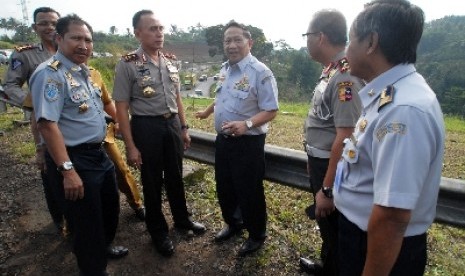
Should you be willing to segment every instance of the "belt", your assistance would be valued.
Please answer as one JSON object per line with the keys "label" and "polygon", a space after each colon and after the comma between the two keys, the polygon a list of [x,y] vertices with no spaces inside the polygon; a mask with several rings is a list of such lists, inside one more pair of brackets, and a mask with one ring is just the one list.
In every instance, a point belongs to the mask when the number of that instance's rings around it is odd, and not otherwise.
{"label": "belt", "polygon": [[331,151],[324,150],[313,147],[307,144],[305,145],[306,151],[308,156],[319,158],[323,158],[327,159],[330,158],[331,152]]}
{"label": "belt", "polygon": [[135,118],[150,118],[161,119],[165,119],[167,120],[173,118],[178,114],[176,113],[164,113],[166,114],[158,115],[133,115],[130,117]]}
{"label": "belt", "polygon": [[84,143],[73,146],[66,146],[67,150],[94,150],[99,149],[102,147],[103,143],[102,142],[100,143]]}

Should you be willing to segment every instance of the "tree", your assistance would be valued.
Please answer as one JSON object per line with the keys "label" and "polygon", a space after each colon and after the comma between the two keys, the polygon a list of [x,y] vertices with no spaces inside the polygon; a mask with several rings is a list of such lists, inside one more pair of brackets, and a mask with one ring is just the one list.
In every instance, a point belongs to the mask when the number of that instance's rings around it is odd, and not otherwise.
{"label": "tree", "polygon": [[110,34],[115,35],[117,32],[117,28],[115,26],[111,26],[110,29]]}

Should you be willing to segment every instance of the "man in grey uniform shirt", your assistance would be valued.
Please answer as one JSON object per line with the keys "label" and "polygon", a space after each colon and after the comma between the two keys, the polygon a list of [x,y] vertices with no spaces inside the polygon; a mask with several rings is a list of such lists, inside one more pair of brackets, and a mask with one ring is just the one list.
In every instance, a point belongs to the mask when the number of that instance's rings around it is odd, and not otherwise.
{"label": "man in grey uniform shirt", "polygon": [[185,231],[191,231],[195,234],[203,234],[206,230],[205,225],[191,220],[187,209],[182,172],[183,151],[191,144],[179,89],[180,88],[178,70],[174,63],[176,58],[171,55],[164,55],[161,51],[164,41],[164,27],[151,10],[141,10],[134,15],[133,20],[134,34],[141,44],[135,52],[123,56],[116,68],[113,99],[116,101],[117,117],[126,147],[127,161],[129,165],[141,170],[141,179],[146,210],[146,225],[156,249],[161,255],[170,256],[174,253],[174,247],[169,235],[169,229],[162,210],[162,188],[165,188],[172,214],[175,228]]}
{"label": "man in grey uniform shirt", "polygon": [[349,74],[349,66],[344,52],[347,39],[347,28],[344,16],[338,10],[322,10],[315,13],[308,27],[307,32],[302,35],[307,37],[307,47],[310,57],[325,66],[313,94],[312,105],[304,125],[306,142],[304,146],[308,156],[308,173],[315,205],[308,209],[315,213],[310,215],[316,217],[323,243],[321,250],[322,268],[318,263],[304,258],[300,259],[301,268],[309,273],[316,274],[321,272],[325,275],[337,275],[337,224],[338,212],[335,208],[332,196],[332,189],[337,163],[341,155],[344,140],[352,133],[356,122],[360,114],[361,105],[358,92],[364,84],[361,80]]}

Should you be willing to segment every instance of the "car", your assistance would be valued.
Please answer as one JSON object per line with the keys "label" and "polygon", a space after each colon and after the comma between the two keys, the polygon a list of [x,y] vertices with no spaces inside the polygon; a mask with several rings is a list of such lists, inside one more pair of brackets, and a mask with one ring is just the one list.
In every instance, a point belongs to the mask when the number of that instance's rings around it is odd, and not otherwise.
{"label": "car", "polygon": [[199,89],[197,89],[194,91],[196,95],[201,96],[203,95],[203,91]]}
{"label": "car", "polygon": [[0,64],[8,64],[9,60],[9,55],[6,51],[2,50],[0,50]]}
{"label": "car", "polygon": [[206,81],[208,77],[208,76],[204,74],[205,75],[201,75],[199,78],[199,81]]}
{"label": "car", "polygon": [[214,81],[218,80],[219,76],[220,75],[216,74],[213,76],[213,80],[216,80]]}

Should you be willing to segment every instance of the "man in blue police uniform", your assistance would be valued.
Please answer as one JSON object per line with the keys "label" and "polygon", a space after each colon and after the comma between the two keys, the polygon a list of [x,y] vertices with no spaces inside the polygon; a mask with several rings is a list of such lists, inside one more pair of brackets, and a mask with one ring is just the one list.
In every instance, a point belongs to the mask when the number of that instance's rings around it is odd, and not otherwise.
{"label": "man in blue police uniform", "polygon": [[[125,55],[117,65],[116,70],[113,97],[116,103],[117,117],[123,139],[125,143],[128,164],[141,170],[141,175],[146,213],[145,222],[157,252],[165,256],[171,256],[174,252],[174,247],[169,235],[169,228],[162,210],[162,188],[165,188],[174,221],[174,227],[187,233],[191,231],[195,234],[203,234],[206,230],[205,225],[191,220],[187,209],[182,172],[182,166],[183,150],[190,146],[190,141],[180,91],[178,70],[174,63],[176,58],[171,55],[166,55],[161,52],[164,41],[164,26],[151,10],[140,10],[133,17],[133,24],[135,36],[140,42],[140,47],[133,53]],[[132,115],[129,121],[129,111]]]}
{"label": "man in blue police uniform", "polygon": [[207,118],[214,110],[215,120],[215,129],[218,133],[215,144],[216,149],[215,158],[215,174],[218,200],[220,205],[223,217],[227,225],[216,235],[215,240],[219,242],[226,240],[241,232],[242,228],[247,229],[249,236],[239,250],[238,255],[244,256],[261,248],[266,237],[266,225],[267,219],[266,204],[263,183],[265,168],[264,145],[269,122],[275,118],[278,110],[278,91],[276,81],[270,69],[256,59],[250,52],[253,43],[251,33],[241,24],[231,20],[224,28],[224,52],[229,60],[222,65],[217,85],[215,102],[205,110],[196,114],[197,118]]}
{"label": "man in blue police uniform", "polygon": [[92,27],[76,15],[72,14],[58,20],[56,26],[58,51],[53,57],[39,66],[30,79],[34,110],[38,124],[38,128],[47,148],[46,157],[47,173],[53,183],[60,183],[56,192],[66,199],[66,205],[73,223],[74,243],[74,250],[81,275],[106,275],[107,257],[118,258],[126,255],[129,251],[123,247],[110,247],[117,229],[119,210],[119,197],[116,185],[114,167],[102,147],[102,142],[105,136],[106,127],[101,96],[98,86],[92,83],[86,63],[93,51]]}
{"label": "man in blue police uniform", "polygon": [[362,114],[351,137],[346,140],[343,152],[343,160],[338,163],[334,196],[336,206],[341,213],[339,222],[340,252],[340,275],[423,275],[427,258],[427,230],[434,220],[441,175],[445,137],[443,115],[435,94],[421,75],[417,73],[415,67],[417,47],[423,32],[424,14],[420,8],[404,0],[377,0],[368,3],[352,24],[347,56],[351,66],[351,73],[367,81],[367,85],[359,92],[363,106]]}
{"label": "man in blue police uniform", "polygon": [[334,206],[332,191],[337,162],[340,158],[342,151],[344,139],[350,136],[360,115],[361,104],[358,92],[363,86],[363,81],[349,74],[349,64],[345,56],[345,48],[347,41],[347,28],[346,21],[342,13],[336,10],[322,10],[315,13],[309,24],[307,31],[303,36],[307,36],[307,49],[311,58],[322,64],[324,68],[313,94],[312,105],[304,125],[305,135],[305,147],[308,157],[307,165],[312,193],[314,197],[314,205],[306,210],[312,210],[310,216],[316,218],[322,240],[321,251],[320,255],[323,266],[313,260],[301,258],[300,265],[303,270],[311,274],[338,275],[337,257],[338,235],[337,223],[338,219],[338,211]]}

